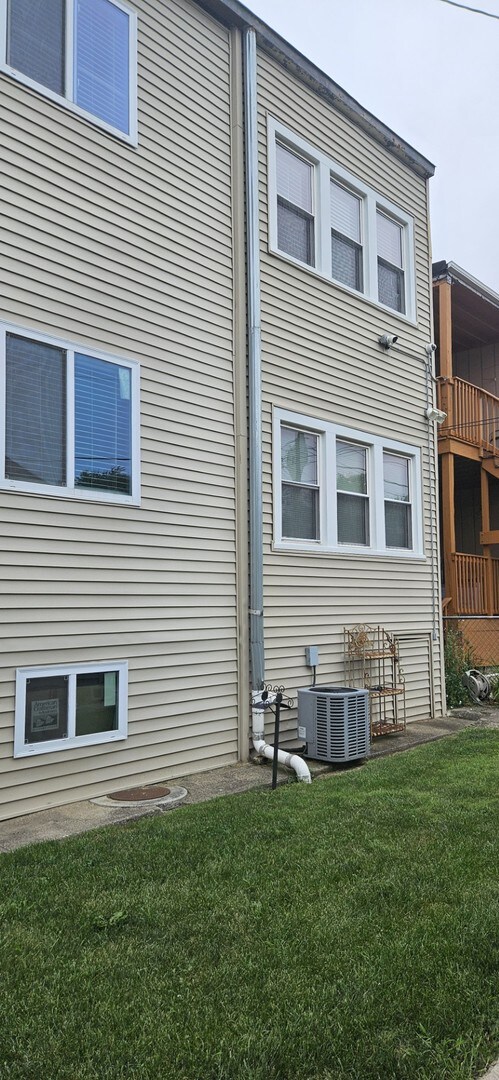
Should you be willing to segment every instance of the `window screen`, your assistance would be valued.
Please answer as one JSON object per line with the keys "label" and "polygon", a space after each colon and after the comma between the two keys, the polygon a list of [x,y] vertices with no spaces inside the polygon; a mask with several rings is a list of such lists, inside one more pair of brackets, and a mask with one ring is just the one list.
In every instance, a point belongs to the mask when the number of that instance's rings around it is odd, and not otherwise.
{"label": "window screen", "polygon": [[7,60],[9,65],[45,87],[61,95],[65,94],[65,0],[8,0],[7,19]]}
{"label": "window screen", "polygon": [[68,677],[64,675],[31,678],[26,680],[26,705],[24,742],[29,744],[68,737]]}
{"label": "window screen", "polygon": [[282,426],[281,431],[282,518],[282,536],[290,538],[315,540],[319,538],[319,498],[318,475],[318,435]]}
{"label": "window screen", "polygon": [[7,334],[6,339],[6,434],[5,469],[7,478],[39,484],[66,485],[66,352],[54,346]]}
{"label": "window screen", "polygon": [[79,106],[121,131],[129,133],[129,85],[130,69],[129,46],[129,16],[122,9],[118,8],[108,0],[76,0],[75,19],[75,30],[74,99]]}
{"label": "window screen", "polygon": [[75,354],[75,486],[130,494],[132,473],[131,450],[131,374],[130,369],[102,360],[79,354]]}

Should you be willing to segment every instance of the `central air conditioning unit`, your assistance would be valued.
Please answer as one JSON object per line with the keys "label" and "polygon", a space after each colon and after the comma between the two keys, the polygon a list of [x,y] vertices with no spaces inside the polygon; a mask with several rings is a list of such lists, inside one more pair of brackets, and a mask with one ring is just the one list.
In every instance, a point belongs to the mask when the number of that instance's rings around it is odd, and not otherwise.
{"label": "central air conditioning unit", "polygon": [[305,756],[330,763],[342,763],[366,757],[370,751],[369,690],[330,686],[313,686],[306,689],[298,690],[298,717],[299,737],[306,739],[307,744]]}

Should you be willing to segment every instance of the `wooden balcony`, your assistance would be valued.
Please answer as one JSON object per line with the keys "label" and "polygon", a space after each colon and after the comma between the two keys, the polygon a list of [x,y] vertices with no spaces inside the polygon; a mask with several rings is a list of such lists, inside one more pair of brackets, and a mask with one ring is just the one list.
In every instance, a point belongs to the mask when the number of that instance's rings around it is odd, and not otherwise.
{"label": "wooden balcony", "polygon": [[[476,386],[456,377],[437,379],[437,395],[438,407],[447,413],[447,419],[439,429],[439,450],[447,449],[453,452],[462,452],[466,453],[465,447],[474,448],[472,452],[465,454],[478,460],[485,456],[499,457],[499,398]],[[447,447],[442,446],[446,441]]]}
{"label": "wooden balcony", "polygon": [[451,598],[453,613],[459,615],[499,615],[499,559],[459,553],[451,553],[451,571],[453,580],[448,583],[446,591]]}

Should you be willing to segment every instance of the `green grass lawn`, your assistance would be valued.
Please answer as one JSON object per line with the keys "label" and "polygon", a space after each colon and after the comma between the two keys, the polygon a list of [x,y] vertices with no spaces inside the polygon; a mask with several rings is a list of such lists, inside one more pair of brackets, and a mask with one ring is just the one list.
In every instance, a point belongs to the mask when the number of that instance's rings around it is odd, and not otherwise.
{"label": "green grass lawn", "polygon": [[499,1053],[499,731],[471,731],[322,780],[226,798],[61,842],[52,842],[0,856],[0,1077],[4,1080],[321,1080],[407,1078],[411,1080],[470,1080]]}

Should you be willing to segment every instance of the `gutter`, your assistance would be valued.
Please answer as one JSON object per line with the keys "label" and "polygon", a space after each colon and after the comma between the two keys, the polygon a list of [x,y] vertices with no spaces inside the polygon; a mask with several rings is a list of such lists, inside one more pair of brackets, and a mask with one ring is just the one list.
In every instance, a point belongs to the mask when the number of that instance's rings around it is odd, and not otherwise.
{"label": "gutter", "polygon": [[411,171],[424,178],[434,176],[435,166],[352,97],[319,68],[237,0],[197,0],[198,4],[221,22],[230,27],[235,26],[244,31],[254,30],[259,47],[273,57],[277,63],[310,87],[314,93],[321,97],[406,165]]}

